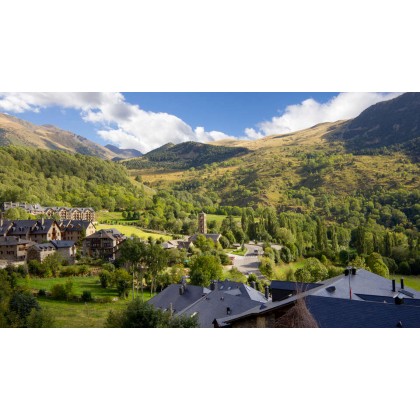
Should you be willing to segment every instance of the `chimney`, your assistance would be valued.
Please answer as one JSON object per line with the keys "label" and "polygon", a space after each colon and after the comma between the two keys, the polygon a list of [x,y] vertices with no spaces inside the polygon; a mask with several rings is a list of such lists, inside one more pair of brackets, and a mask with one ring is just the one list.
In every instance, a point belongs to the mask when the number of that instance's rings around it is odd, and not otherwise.
{"label": "chimney", "polygon": [[392,291],[395,292],[396,290],[396,286],[395,279],[392,279]]}
{"label": "chimney", "polygon": [[179,294],[182,295],[183,295],[185,291],[184,286],[185,285],[181,285],[179,288]]}
{"label": "chimney", "polygon": [[394,301],[396,305],[402,305],[404,303],[404,299],[402,294],[399,293],[396,297],[395,295]]}
{"label": "chimney", "polygon": [[256,289],[256,282],[255,281],[251,281],[251,284],[250,284],[253,289]]}
{"label": "chimney", "polygon": [[216,281],[212,280],[210,286],[210,290],[214,291],[215,289],[215,282]]}
{"label": "chimney", "polygon": [[227,315],[230,315],[231,313],[231,308],[229,307],[227,307],[226,312]]}
{"label": "chimney", "polygon": [[404,289],[404,279],[402,278],[400,279],[401,289]]}
{"label": "chimney", "polygon": [[354,268],[351,268],[351,273],[353,276],[356,275],[356,268],[352,267]]}
{"label": "chimney", "polygon": [[265,287],[265,297],[268,301],[269,297],[269,287],[267,284]]}

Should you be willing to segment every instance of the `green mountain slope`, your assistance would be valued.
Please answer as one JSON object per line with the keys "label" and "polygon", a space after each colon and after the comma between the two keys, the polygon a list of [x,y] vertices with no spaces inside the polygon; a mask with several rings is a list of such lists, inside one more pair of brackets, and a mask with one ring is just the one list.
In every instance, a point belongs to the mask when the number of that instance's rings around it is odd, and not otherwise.
{"label": "green mountain slope", "polygon": [[49,205],[91,206],[96,209],[105,208],[112,210],[116,207],[141,207],[144,203],[144,193],[132,184],[124,167],[113,162],[79,154],[73,155],[65,152],[10,146],[0,148],[0,202],[7,201],[16,201]]}
{"label": "green mountain slope", "polygon": [[363,153],[372,153],[372,149],[382,149],[387,148],[393,150],[403,150],[410,154],[415,160],[420,158],[419,148],[420,138],[420,93],[406,93],[391,100],[380,102],[368,108],[357,117],[344,124],[332,132],[328,137],[332,139],[344,140],[348,150],[358,154]]}
{"label": "green mountain slope", "polygon": [[181,169],[194,168],[209,164],[216,162],[221,162],[230,158],[248,153],[248,149],[241,147],[237,147],[215,146],[211,144],[206,144],[194,142],[185,142],[178,144],[168,143],[146,154],[142,157],[137,159],[132,159],[124,162],[125,166],[130,169],[156,168],[177,169]]}

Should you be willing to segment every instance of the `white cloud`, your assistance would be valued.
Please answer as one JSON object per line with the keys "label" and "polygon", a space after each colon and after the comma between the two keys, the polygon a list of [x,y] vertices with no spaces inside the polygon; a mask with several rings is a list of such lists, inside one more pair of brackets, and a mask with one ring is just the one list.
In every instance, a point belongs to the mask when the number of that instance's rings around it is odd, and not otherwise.
{"label": "white cloud", "polygon": [[123,148],[136,148],[144,153],[169,142],[180,143],[186,141],[196,141],[201,142],[212,141],[233,136],[216,131],[206,132],[203,127],[198,127],[194,130],[181,119],[171,114],[150,112],[143,110],[137,105],[126,102],[124,96],[120,93],[0,93],[0,110],[17,113],[28,112],[38,112],[43,108],[54,106],[79,110],[84,121],[98,125],[97,133],[103,139]]}
{"label": "white cloud", "polygon": [[284,134],[307,128],[322,122],[331,122],[354,118],[367,108],[372,105],[378,102],[394,98],[401,93],[341,93],[325,103],[320,103],[310,98],[303,101],[302,103],[288,106],[283,114],[279,116],[275,116],[269,121],[265,121],[257,124],[258,131],[253,128],[246,128],[244,131],[248,139],[252,140],[266,136],[276,134]]}

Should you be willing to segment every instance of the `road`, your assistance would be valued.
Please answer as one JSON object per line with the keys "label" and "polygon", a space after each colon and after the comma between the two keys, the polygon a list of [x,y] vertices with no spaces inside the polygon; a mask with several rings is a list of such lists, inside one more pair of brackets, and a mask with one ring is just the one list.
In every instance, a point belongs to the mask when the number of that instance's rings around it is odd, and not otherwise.
{"label": "road", "polygon": [[[245,255],[246,256],[242,256],[231,254],[228,255],[235,257],[233,262],[233,266],[237,268],[241,272],[246,275],[253,273],[259,278],[265,278],[259,270],[259,262],[258,255],[262,255],[263,251],[261,246],[257,245],[249,244],[245,244],[247,251]],[[258,254],[254,252],[256,248],[258,250]]]}

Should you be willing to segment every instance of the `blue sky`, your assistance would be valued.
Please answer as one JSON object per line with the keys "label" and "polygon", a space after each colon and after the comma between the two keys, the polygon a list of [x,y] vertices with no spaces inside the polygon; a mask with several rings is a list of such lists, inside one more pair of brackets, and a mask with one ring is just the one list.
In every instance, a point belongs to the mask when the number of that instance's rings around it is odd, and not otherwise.
{"label": "blue sky", "polygon": [[268,135],[288,133],[309,127],[321,122],[353,118],[369,106],[377,102],[395,97],[396,93],[316,93],[312,92],[286,93],[132,93],[0,93],[0,110],[37,124],[52,124],[60,128],[68,130],[102,144],[112,143],[123,148],[134,148],[146,152],[170,141],[176,143],[184,141],[212,141],[227,138],[254,140]]}

